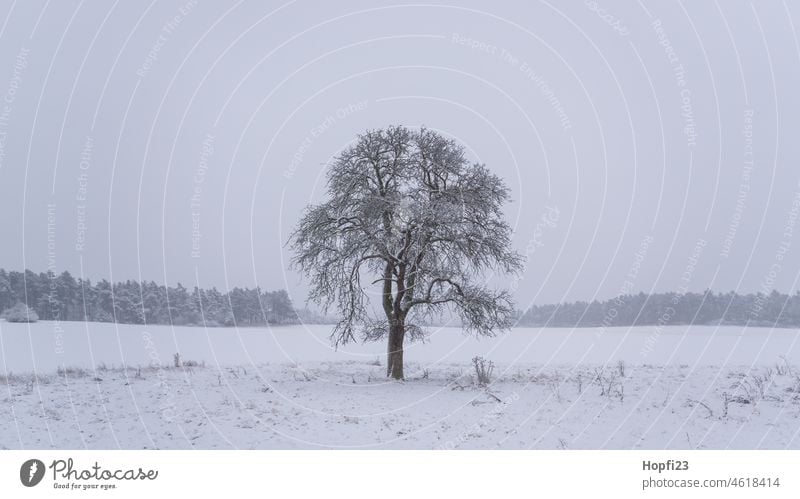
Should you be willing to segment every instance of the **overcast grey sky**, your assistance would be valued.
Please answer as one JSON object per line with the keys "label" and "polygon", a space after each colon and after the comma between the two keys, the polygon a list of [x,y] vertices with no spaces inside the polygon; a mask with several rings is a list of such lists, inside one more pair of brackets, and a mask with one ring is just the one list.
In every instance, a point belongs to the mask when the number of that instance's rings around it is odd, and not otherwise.
{"label": "overcast grey sky", "polygon": [[800,264],[800,229],[791,225],[800,210],[800,80],[800,7],[779,2],[451,2],[425,4],[374,2],[53,1],[3,2],[0,11],[0,268],[67,271],[90,278],[143,279],[194,286],[287,288],[298,303],[304,300],[306,290],[298,275],[288,270],[285,242],[304,205],[323,196],[320,181],[326,162],[361,131],[390,124],[425,125],[462,141],[473,159],[484,163],[507,180],[514,197],[506,212],[516,231],[515,246],[530,257],[522,281],[512,282],[520,305],[610,297],[622,291],[796,289]]}

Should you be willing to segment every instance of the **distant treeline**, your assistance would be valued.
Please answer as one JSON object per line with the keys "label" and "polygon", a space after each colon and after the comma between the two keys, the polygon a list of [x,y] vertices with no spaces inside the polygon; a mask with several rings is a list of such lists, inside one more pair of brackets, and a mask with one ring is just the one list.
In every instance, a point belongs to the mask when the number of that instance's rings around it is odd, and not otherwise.
{"label": "distant treeline", "polygon": [[800,326],[800,291],[792,296],[773,291],[769,294],[714,293],[707,290],[705,293],[666,293],[626,295],[604,301],[578,302],[555,305],[533,306],[520,315],[518,326],[583,327],[602,327],[645,325],[678,325],[687,324],[710,325],[737,325],[795,327]]}
{"label": "distant treeline", "polygon": [[[286,290],[269,291],[235,287],[227,293],[212,289],[188,289],[179,284],[170,288],[151,281],[138,282],[130,280],[113,284],[106,280],[95,282],[73,277],[68,271],[60,274],[8,271],[0,269],[0,313],[22,302],[33,309],[41,320],[116,322],[130,324],[161,324],[223,326],[251,326],[271,324],[316,323],[333,323],[336,318],[324,317],[309,311],[295,309]],[[800,291],[791,296],[773,291],[769,294],[716,293],[707,291],[703,293],[666,293],[626,295],[604,301],[576,302],[557,305],[536,305],[519,314],[518,326],[581,327],[604,327],[643,325],[678,325],[683,324],[800,327]]]}
{"label": "distant treeline", "polygon": [[[300,318],[285,290],[263,291],[259,288],[235,288],[228,292],[221,292],[216,289],[188,289],[179,284],[174,287],[167,287],[151,281],[138,282],[129,280],[112,284],[106,280],[95,282],[74,278],[68,271],[57,275],[51,272],[37,274],[29,270],[20,272],[0,270],[0,311],[6,310],[19,303],[25,303],[43,320],[118,322],[130,324],[172,324],[176,325],[239,326],[297,323]],[[312,321],[316,318],[303,316],[303,321]]]}

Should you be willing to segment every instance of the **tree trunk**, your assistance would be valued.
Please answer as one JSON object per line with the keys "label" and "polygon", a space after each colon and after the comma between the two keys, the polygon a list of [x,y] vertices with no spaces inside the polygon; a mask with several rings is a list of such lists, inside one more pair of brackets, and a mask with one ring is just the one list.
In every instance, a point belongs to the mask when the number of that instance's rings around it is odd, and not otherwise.
{"label": "tree trunk", "polygon": [[404,323],[400,322],[391,325],[389,333],[387,357],[387,375],[399,380],[404,378],[403,365],[403,345],[405,329]]}

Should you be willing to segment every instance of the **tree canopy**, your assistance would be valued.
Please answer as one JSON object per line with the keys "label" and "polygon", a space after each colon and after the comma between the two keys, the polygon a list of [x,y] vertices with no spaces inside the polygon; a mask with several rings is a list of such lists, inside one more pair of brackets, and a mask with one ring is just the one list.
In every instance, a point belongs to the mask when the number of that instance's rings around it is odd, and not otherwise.
{"label": "tree canopy", "polygon": [[488,335],[511,326],[515,314],[509,292],[488,286],[493,275],[519,272],[523,258],[510,248],[512,232],[501,212],[510,194],[503,180],[481,164],[468,162],[462,146],[429,129],[413,130],[398,126],[364,133],[335,159],[327,171],[327,201],[307,209],[292,235],[293,265],[309,277],[311,285],[310,297],[327,309],[335,305],[341,318],[331,336],[336,345],[355,340],[359,332],[363,340],[376,340],[389,336],[387,375],[402,379],[402,344],[407,333],[412,340],[422,335],[421,323],[448,310],[458,315],[465,330],[478,335]]}

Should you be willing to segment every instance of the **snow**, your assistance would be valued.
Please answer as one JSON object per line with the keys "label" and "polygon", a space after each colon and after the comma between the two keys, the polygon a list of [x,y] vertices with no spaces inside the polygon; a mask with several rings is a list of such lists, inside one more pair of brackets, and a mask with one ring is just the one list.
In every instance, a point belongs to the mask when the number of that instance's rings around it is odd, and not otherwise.
{"label": "snow", "polygon": [[[798,330],[691,326],[590,329],[516,329],[497,337],[478,340],[462,336],[456,328],[433,329],[430,341],[408,346],[405,382],[386,380],[382,344],[348,345],[335,351],[328,342],[329,326],[299,326],[268,328],[202,328],[76,323],[0,324],[0,448],[239,448],[444,448],[468,449],[727,448],[800,448],[800,398]],[[471,359],[478,354],[495,363],[492,383],[487,387],[477,385]],[[195,366],[171,367],[175,351]]]}

